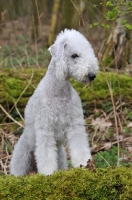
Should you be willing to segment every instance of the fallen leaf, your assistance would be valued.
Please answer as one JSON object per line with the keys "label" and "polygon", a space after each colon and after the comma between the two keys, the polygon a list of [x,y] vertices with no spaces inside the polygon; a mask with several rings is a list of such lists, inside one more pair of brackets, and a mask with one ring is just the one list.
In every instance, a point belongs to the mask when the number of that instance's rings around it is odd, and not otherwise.
{"label": "fallen leaf", "polygon": [[126,126],[130,128],[132,127],[132,122],[128,122],[130,123]]}
{"label": "fallen leaf", "polygon": [[111,127],[112,125],[112,123],[108,121],[107,122],[105,118],[101,118],[100,117],[96,118],[94,121],[93,119],[91,125],[96,126],[97,126],[100,131],[105,131],[105,129]]}

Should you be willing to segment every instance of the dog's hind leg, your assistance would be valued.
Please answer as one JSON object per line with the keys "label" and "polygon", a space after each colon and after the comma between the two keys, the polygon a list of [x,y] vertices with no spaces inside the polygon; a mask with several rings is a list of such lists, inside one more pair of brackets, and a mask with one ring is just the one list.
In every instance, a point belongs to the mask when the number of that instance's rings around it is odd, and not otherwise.
{"label": "dog's hind leg", "polygon": [[29,173],[31,171],[35,169],[31,169],[35,166],[35,162],[33,165],[33,160],[35,161],[34,157],[33,159],[35,146],[35,141],[33,141],[33,137],[34,139],[33,135],[31,141],[29,137],[30,134],[27,135],[26,132],[32,131],[30,130],[25,128],[25,129],[18,142],[15,146],[14,152],[13,153],[10,165],[10,174],[12,174],[16,176],[24,175]]}

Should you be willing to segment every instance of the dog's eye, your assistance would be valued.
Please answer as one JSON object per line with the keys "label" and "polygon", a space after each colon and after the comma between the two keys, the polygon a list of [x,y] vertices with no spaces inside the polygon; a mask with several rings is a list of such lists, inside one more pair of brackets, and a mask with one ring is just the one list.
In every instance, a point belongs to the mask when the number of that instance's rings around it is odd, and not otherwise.
{"label": "dog's eye", "polygon": [[74,59],[80,56],[76,54],[73,54],[71,57]]}

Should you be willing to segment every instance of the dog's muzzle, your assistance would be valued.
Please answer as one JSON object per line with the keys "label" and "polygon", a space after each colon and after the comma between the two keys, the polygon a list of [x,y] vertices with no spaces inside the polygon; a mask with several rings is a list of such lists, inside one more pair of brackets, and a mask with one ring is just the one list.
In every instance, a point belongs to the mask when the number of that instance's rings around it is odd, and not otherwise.
{"label": "dog's muzzle", "polygon": [[90,82],[94,80],[96,77],[96,75],[94,73],[90,72],[87,76]]}

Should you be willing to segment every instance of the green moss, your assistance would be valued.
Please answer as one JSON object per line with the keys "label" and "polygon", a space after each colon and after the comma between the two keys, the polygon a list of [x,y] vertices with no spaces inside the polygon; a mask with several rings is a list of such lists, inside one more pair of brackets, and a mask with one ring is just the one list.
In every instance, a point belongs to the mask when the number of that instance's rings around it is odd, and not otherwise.
{"label": "green moss", "polygon": [[72,199],[75,200],[86,200],[84,199],[93,200],[124,200],[131,199],[132,195],[132,168],[119,167],[121,168],[115,168],[97,169],[95,173],[86,169],[72,169],[67,171],[63,171],[57,172],[50,176],[37,175],[20,177],[17,178],[13,176],[1,176],[0,181],[0,199],[3,200],[19,199],[30,200],[34,199],[59,200],[65,199],[66,200]]}
{"label": "green moss", "polygon": [[[23,70],[18,69],[12,70],[10,69],[2,70],[3,73],[1,73],[0,78],[0,88],[2,92],[0,96],[1,101],[4,100],[4,96],[6,96],[7,100],[7,101],[12,102],[12,98],[17,99],[28,84],[32,74],[33,72],[33,77],[31,83],[23,95],[23,97],[30,97],[30,96],[33,92],[35,88],[45,73],[46,69],[39,69],[31,68],[33,69],[28,68]],[[83,101],[88,101],[101,99],[105,99],[110,97],[110,95],[108,87],[105,76],[103,72],[100,72],[94,82],[88,85],[84,85],[80,83],[74,79],[71,80],[73,87],[77,90]],[[129,99],[131,98],[132,82],[132,81],[131,77],[124,75],[118,75],[115,73],[108,73],[107,71],[106,76],[111,87],[112,88],[114,97],[118,97],[120,93],[123,99],[125,97]]]}
{"label": "green moss", "polygon": [[7,98],[9,102],[14,102],[14,98],[18,98],[20,95],[22,91],[22,82],[18,79],[12,77],[8,77],[8,79],[4,78],[6,79],[2,81],[4,81],[4,85],[6,89],[6,94],[7,94],[6,98]]}
{"label": "green moss", "polygon": [[132,78],[128,76],[121,74],[119,74],[107,72],[105,74],[102,72],[100,72],[94,82],[86,86],[74,80],[71,81],[74,87],[78,92],[83,102],[84,101],[93,101],[93,100],[97,102],[100,100],[105,100],[110,98],[110,94],[106,78],[107,76],[108,81],[113,92],[114,99],[115,98],[119,98],[119,94],[124,100],[126,99],[130,100],[131,99],[132,83]]}
{"label": "green moss", "polygon": [[[24,93],[20,99],[18,105],[21,104],[25,105],[28,99],[32,94],[36,86],[39,82],[45,73],[46,69],[41,69],[41,70],[34,68],[27,68],[23,70],[19,69],[9,69],[5,68],[7,69],[1,70],[0,79],[0,91],[2,91],[2,93],[0,93],[0,102],[3,106],[5,103],[6,102],[8,102],[8,105],[13,104],[21,95],[23,91],[27,86],[29,84],[29,86]],[[30,80],[33,75],[32,81],[31,79],[31,83]],[[30,84],[28,83],[30,82]]]}
{"label": "green moss", "polygon": [[[9,110],[14,104],[14,102],[17,102],[17,107],[22,114],[29,97],[33,94],[33,93],[36,87],[44,75],[46,71],[46,68],[27,68],[23,69],[17,68],[11,69],[5,68],[7,69],[0,69],[0,104],[7,110]],[[113,95],[115,100],[119,99],[119,95],[122,99],[122,101],[131,101],[132,82],[132,78],[128,76],[121,74],[112,73],[106,72],[107,73],[100,72],[97,77],[92,84],[85,85],[81,83],[80,83],[74,79],[70,79],[73,86],[78,92],[80,96],[82,101],[86,102],[89,107],[92,107],[94,103],[96,106],[107,99],[107,101],[110,100],[110,94],[107,83],[106,78],[107,77],[109,83],[112,89]],[[27,87],[28,83],[30,85]],[[3,117],[3,115],[0,116]]]}

